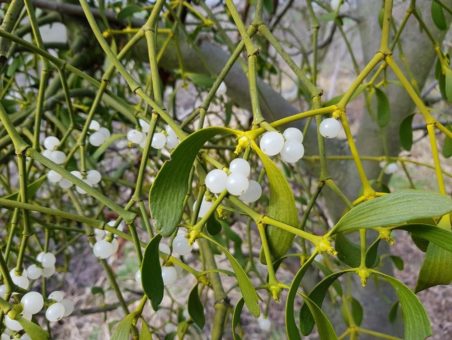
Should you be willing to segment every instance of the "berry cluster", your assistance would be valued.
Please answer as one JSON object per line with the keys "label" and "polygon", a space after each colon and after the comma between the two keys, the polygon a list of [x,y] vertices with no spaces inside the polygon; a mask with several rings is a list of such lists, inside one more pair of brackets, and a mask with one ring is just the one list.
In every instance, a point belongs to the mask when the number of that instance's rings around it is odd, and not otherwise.
{"label": "berry cluster", "polygon": [[276,131],[270,131],[263,134],[260,141],[260,148],[267,156],[275,156],[279,153],[283,162],[291,163],[295,163],[301,159],[304,155],[303,136],[302,132],[298,128],[289,127],[282,134]]}
{"label": "berry cluster", "polygon": [[[119,245],[117,240],[109,233],[103,230],[94,229],[96,241],[93,246],[93,252],[96,257],[102,259],[106,259],[110,257],[117,252]],[[108,222],[108,226],[114,227],[116,221],[112,221]],[[123,224],[120,224],[117,229],[121,231],[123,230],[124,226]],[[107,240],[111,238],[111,241]]]}
{"label": "berry cluster", "polygon": [[57,137],[53,136],[49,136],[45,138],[43,143],[44,149],[42,152],[42,155],[57,164],[63,164],[66,160],[66,155],[63,151],[57,150],[60,144],[60,140]]}
{"label": "berry cluster", "polygon": [[[176,134],[171,127],[167,126],[165,128],[165,132],[154,132],[152,137],[151,146],[155,149],[160,150],[166,146],[169,150],[174,148],[179,144],[179,140]],[[136,129],[129,130],[127,134],[127,140],[132,144],[136,144],[143,148],[145,145],[146,137],[150,130],[150,126],[145,120],[139,119],[141,131]]]}
{"label": "berry cluster", "polygon": [[111,133],[107,128],[103,127],[101,127],[99,123],[97,121],[93,120],[90,122],[89,129],[90,131],[94,131],[89,137],[89,143],[93,146],[98,147],[102,145],[111,135]]}
{"label": "berry cluster", "polygon": [[[249,179],[251,169],[248,161],[242,158],[236,158],[229,164],[229,175],[225,170],[215,169],[208,173],[205,179],[205,184],[207,188],[211,193],[218,194],[226,190],[232,195],[237,196],[243,201],[247,203],[251,203],[257,201],[260,197],[262,193],[262,188],[258,182]],[[200,211],[208,210],[208,204],[202,204]]]}

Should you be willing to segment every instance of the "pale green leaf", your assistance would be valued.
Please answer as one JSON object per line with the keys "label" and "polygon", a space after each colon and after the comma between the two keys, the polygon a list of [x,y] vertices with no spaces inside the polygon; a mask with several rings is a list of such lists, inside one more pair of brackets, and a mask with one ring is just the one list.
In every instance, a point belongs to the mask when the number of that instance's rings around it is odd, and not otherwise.
{"label": "pale green leaf", "polygon": [[38,325],[34,323],[33,322],[21,317],[17,320],[21,325],[26,333],[29,335],[32,340],[45,340],[49,339],[49,334]]}

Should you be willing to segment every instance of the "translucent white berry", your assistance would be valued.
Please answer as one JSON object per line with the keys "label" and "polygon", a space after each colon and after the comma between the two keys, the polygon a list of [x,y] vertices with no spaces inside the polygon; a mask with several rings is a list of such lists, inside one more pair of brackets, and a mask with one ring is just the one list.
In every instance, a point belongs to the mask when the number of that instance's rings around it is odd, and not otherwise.
{"label": "translucent white berry", "polygon": [[99,258],[104,259],[105,259],[113,255],[116,251],[115,246],[112,242],[109,242],[105,240],[101,240],[96,242],[93,248],[94,255]]}
{"label": "translucent white berry", "polygon": [[384,169],[384,173],[388,175],[393,174],[398,171],[398,167],[396,163],[389,163]]}
{"label": "translucent white berry", "polygon": [[96,120],[92,120],[90,123],[89,128],[89,130],[98,131],[100,128],[100,124]]}
{"label": "translucent white berry", "polygon": [[51,322],[55,322],[60,320],[64,317],[65,309],[63,304],[58,302],[54,304],[53,304],[47,308],[45,315],[47,320]]}
{"label": "translucent white berry", "polygon": [[64,299],[59,302],[64,306],[65,311],[64,313],[64,317],[71,315],[74,310],[74,303],[72,300],[66,299]]}
{"label": "translucent white berry", "polygon": [[41,252],[36,256],[36,260],[39,262],[41,262],[43,257],[45,254],[45,252]]}
{"label": "translucent white berry", "polygon": [[257,182],[253,180],[251,180],[250,179],[248,188],[243,194],[239,196],[239,199],[246,203],[252,203],[256,201],[260,198],[262,194],[262,190],[261,185]]}
{"label": "translucent white berry", "polygon": [[111,136],[111,132],[106,128],[102,127],[97,131],[104,136],[104,141]]}
{"label": "translucent white berry", "polygon": [[336,138],[341,130],[341,125],[339,121],[333,118],[327,118],[322,121],[319,127],[319,131],[322,136],[326,138]]}
{"label": "translucent white berry", "polygon": [[62,176],[60,174],[53,170],[50,170],[47,175],[47,178],[50,183],[54,183],[54,184],[59,182],[62,178]]}
{"label": "translucent white berry", "polygon": [[33,291],[34,292],[29,292],[24,295],[21,300],[23,307],[24,312],[30,313],[31,314],[35,314],[39,312],[43,308],[44,304],[44,300],[41,294]]}
{"label": "translucent white berry", "polygon": [[45,138],[43,144],[46,150],[54,150],[59,146],[60,142],[61,141],[57,138],[53,136],[49,136]]}
{"label": "translucent white berry", "polygon": [[258,323],[261,330],[265,332],[269,332],[271,329],[271,321],[267,318],[261,315],[258,319]]}
{"label": "translucent white berry", "polygon": [[192,247],[188,242],[187,238],[183,235],[177,235],[174,239],[172,244],[173,250],[175,253],[183,256],[187,256],[191,254]]}
{"label": "translucent white berry", "polygon": [[53,267],[49,267],[45,268],[42,269],[42,275],[46,278],[47,278],[51,277],[54,273],[55,275],[56,269],[54,265]]}
{"label": "translucent white berry", "polygon": [[129,130],[127,134],[127,138],[130,143],[136,144],[140,144],[145,138],[145,134],[142,132],[138,130],[134,129],[130,130]]}
{"label": "translucent white berry", "polygon": [[87,173],[86,177],[86,181],[89,185],[94,186],[98,184],[101,181],[102,177],[99,171],[95,170],[89,170]]}
{"label": "translucent white berry", "polygon": [[57,302],[61,302],[63,299],[65,295],[66,294],[62,291],[54,291],[48,295],[48,299],[53,300]]}
{"label": "translucent white berry", "polygon": [[146,133],[148,133],[150,129],[150,124],[145,121],[146,120],[140,119],[139,118],[139,123],[141,127],[143,132]]}
{"label": "translucent white berry", "polygon": [[6,329],[4,334],[3,332],[0,337],[0,340],[10,340],[12,339],[9,334],[7,334],[8,329]]}
{"label": "translucent white berry", "polygon": [[48,159],[52,159],[51,158],[53,151],[54,150],[49,150],[45,149],[47,150],[42,150],[41,154]]}
{"label": "translucent white berry", "polygon": [[99,229],[95,229],[94,231],[96,240],[99,241],[104,239],[106,235],[106,231]]}
{"label": "translucent white berry", "polygon": [[40,262],[44,268],[54,267],[56,262],[56,258],[54,254],[49,252],[46,252],[42,257]]}
{"label": "translucent white berry", "polygon": [[226,184],[226,188],[230,194],[237,196],[238,196],[244,193],[248,189],[249,185],[249,181],[247,177],[240,173],[231,173],[227,178]]}
{"label": "translucent white berry", "polygon": [[170,255],[171,251],[169,247],[166,243],[160,243],[159,246],[159,251],[163,253],[168,255],[169,253]]}
{"label": "translucent white berry", "polygon": [[27,334],[23,334],[20,338],[20,340],[32,340],[30,336]]}
{"label": "translucent white berry", "polygon": [[40,278],[42,274],[42,269],[36,265],[34,263],[27,268],[27,277],[31,280],[35,280]]}
{"label": "translucent white berry", "polygon": [[175,268],[171,266],[172,267],[168,267],[166,266],[162,268],[162,278],[165,285],[170,285],[174,284],[177,280],[177,272]]}
{"label": "translucent white berry", "polygon": [[23,271],[22,275],[17,275],[15,271],[15,269],[14,269],[10,271],[10,275],[12,280],[14,284],[24,289],[28,289],[29,285],[29,281],[26,275],[26,271]]}
{"label": "translucent white berry", "polygon": [[66,156],[64,152],[57,150],[51,152],[50,158],[54,163],[58,164],[62,164],[65,162],[66,158]]}
{"label": "translucent white berry", "polygon": [[303,157],[304,153],[304,149],[303,144],[297,141],[293,140],[290,140],[286,141],[283,148],[280,153],[281,157],[282,160],[288,163],[295,163]]}
{"label": "translucent white berry", "polygon": [[260,141],[260,147],[263,152],[267,155],[270,156],[274,156],[278,154],[282,149],[284,144],[284,137],[279,132],[273,131],[268,132],[264,133]]}
{"label": "translucent white berry", "polygon": [[246,177],[249,177],[251,169],[249,164],[248,161],[242,158],[237,158],[230,162],[229,169],[231,173],[240,173]]}
{"label": "translucent white berry", "polygon": [[228,175],[223,170],[217,169],[215,169],[210,171],[207,175],[205,179],[205,184],[209,191],[216,194],[220,193],[226,189],[226,183]]}
{"label": "translucent white berry", "polygon": [[167,137],[166,139],[166,137],[164,133],[158,132],[159,133],[154,133],[152,140],[151,146],[156,149],[161,149],[165,146]]}
{"label": "translucent white berry", "polygon": [[168,135],[167,138],[166,145],[168,149],[173,149],[179,144],[179,140],[177,136]]}
{"label": "translucent white berry", "polygon": [[226,84],[223,82],[221,82],[217,90],[216,94],[219,96],[225,95],[227,90]]}
{"label": "translucent white berry", "polygon": [[18,321],[12,319],[7,315],[6,314],[4,321],[5,326],[12,331],[21,331],[23,328]]}
{"label": "translucent white berry", "polygon": [[[208,201],[203,198],[203,199],[201,203],[198,215],[198,218],[202,218],[208,211],[212,206],[212,202]],[[197,202],[198,201],[195,201],[193,206],[193,210],[195,209]]]}
{"label": "translucent white berry", "polygon": [[98,131],[95,132],[89,136],[89,143],[93,146],[97,147],[103,144],[105,140],[106,139],[104,134],[102,132]]}
{"label": "translucent white berry", "polygon": [[290,128],[285,129],[283,133],[283,135],[286,140],[287,141],[292,140],[297,141],[300,143],[304,142],[303,141],[303,135],[301,131],[301,130],[298,129],[293,127],[288,127]]}
{"label": "translucent white berry", "polygon": [[64,179],[60,179],[62,180],[58,182],[59,187],[63,189],[67,189],[71,188],[73,184],[68,180],[63,178]]}

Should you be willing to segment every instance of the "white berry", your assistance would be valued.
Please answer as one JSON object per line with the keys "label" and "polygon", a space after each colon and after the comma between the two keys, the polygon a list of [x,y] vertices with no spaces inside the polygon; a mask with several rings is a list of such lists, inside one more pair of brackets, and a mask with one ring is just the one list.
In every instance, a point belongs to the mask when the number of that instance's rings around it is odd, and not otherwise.
{"label": "white berry", "polygon": [[63,189],[67,189],[71,188],[73,184],[68,180],[63,178],[62,180],[58,182],[59,187]]}
{"label": "white berry", "polygon": [[258,323],[261,330],[265,332],[269,332],[271,329],[271,321],[267,318],[263,316],[260,316],[258,319]]}
{"label": "white berry", "polygon": [[242,194],[247,190],[249,185],[249,181],[247,177],[240,173],[231,173],[227,178],[226,184],[226,188],[230,194],[237,196],[241,195]]}
{"label": "white berry", "polygon": [[17,275],[15,271],[15,269],[14,269],[10,271],[10,275],[12,280],[14,284],[24,289],[28,289],[29,285],[29,281],[27,277],[25,276],[27,275],[25,269],[22,274],[23,275]]}
{"label": "white berry", "polygon": [[304,142],[303,141],[303,135],[301,131],[301,130],[298,129],[293,127],[290,127],[285,130],[284,129],[283,135],[286,140],[287,141],[292,140],[297,141],[300,143]]}
{"label": "white berry", "polygon": [[[96,240],[99,241],[104,239],[106,235],[106,231],[99,229],[95,229],[94,231]],[[113,222],[114,224],[114,221]]]}
{"label": "white berry", "polygon": [[51,267],[43,268],[42,273],[42,274],[45,278],[49,278],[50,277],[54,274],[55,274],[56,270],[55,266]]}
{"label": "white berry", "polygon": [[222,170],[218,169],[214,169],[208,173],[205,179],[205,184],[209,191],[216,194],[220,193],[226,189],[226,182],[228,175]]}
{"label": "white berry", "polygon": [[36,265],[34,263],[27,268],[27,275],[30,280],[35,280],[41,277],[42,273],[42,269]]}
{"label": "white berry", "polygon": [[169,247],[166,243],[160,243],[159,246],[159,251],[163,253],[168,255],[169,253],[170,255],[171,251]]}
{"label": "white berry", "polygon": [[115,246],[112,242],[109,242],[105,240],[101,240],[96,242],[93,248],[94,255],[99,258],[104,259],[105,259],[113,255],[116,251]]}
{"label": "white berry", "polygon": [[270,156],[274,156],[278,154],[282,149],[284,144],[284,137],[279,132],[273,131],[268,132],[264,133],[260,141],[260,147],[263,152],[267,155]]}
{"label": "white berry", "polygon": [[140,144],[145,138],[145,134],[142,132],[135,129],[131,129],[133,130],[128,131],[127,136],[128,141],[134,144]]}
{"label": "white berry", "polygon": [[146,120],[140,119],[139,118],[139,123],[141,127],[143,132],[146,133],[148,133],[150,129],[150,124],[145,121]]}
{"label": "white berry", "polygon": [[100,124],[96,120],[92,120],[90,123],[89,128],[90,130],[97,131],[100,129]]}
{"label": "white berry", "polygon": [[98,184],[101,181],[102,177],[99,171],[95,170],[89,170],[87,173],[86,177],[86,181],[89,185],[94,186]]}
{"label": "white berry", "polygon": [[163,267],[162,270],[162,275],[163,283],[166,285],[170,285],[174,284],[177,280],[177,272],[175,268],[173,267]]}
{"label": "white berry", "polygon": [[241,195],[240,194],[239,199],[246,203],[252,203],[256,201],[260,198],[262,194],[262,190],[261,185],[257,182],[253,180],[250,180],[248,189]]}
{"label": "white berry", "polygon": [[172,244],[173,250],[176,254],[178,254],[182,256],[187,256],[191,254],[192,247],[191,246],[188,242],[187,238],[183,235],[177,235],[174,239]]}
{"label": "white berry", "polygon": [[95,132],[89,136],[89,143],[93,146],[97,147],[103,144],[106,138],[104,134],[102,133],[103,132],[97,131]]}
{"label": "white berry", "polygon": [[47,137],[46,137],[43,143],[45,149],[54,151],[59,145],[61,141],[57,138],[53,136],[49,136]]}
{"label": "white berry", "polygon": [[58,164],[62,164],[65,162],[66,158],[66,156],[64,152],[57,150],[53,151],[52,151],[50,155],[50,159],[55,163]]}
{"label": "white berry", "polygon": [[44,268],[54,267],[56,262],[56,258],[55,255],[49,252],[43,255],[40,262]]}
{"label": "white berry", "polygon": [[18,321],[12,319],[7,315],[6,314],[4,321],[5,326],[12,331],[19,331],[23,329],[23,328]]}
{"label": "white berry", "polygon": [[53,300],[57,302],[61,302],[63,299],[65,295],[66,294],[62,291],[54,291],[48,295],[48,299]]}
{"label": "white berry", "polygon": [[[198,218],[202,218],[208,211],[212,206],[212,202],[205,200],[205,198],[202,199],[204,200],[202,200],[198,214]],[[196,200],[193,205],[193,209],[194,211],[197,203],[197,201]]]}
{"label": "white berry", "polygon": [[398,171],[398,167],[396,163],[390,163],[385,167],[384,172],[384,173],[388,175],[393,174]]}
{"label": "white berry", "polygon": [[246,177],[248,177],[250,174],[251,169],[249,164],[248,161],[242,158],[236,158],[230,163],[229,168],[230,172],[233,173],[240,173]]}
{"label": "white berry", "polygon": [[53,170],[50,170],[47,175],[47,178],[50,183],[54,183],[54,184],[59,182],[62,178],[62,176],[60,174]]}
{"label": "white berry", "polygon": [[65,309],[63,304],[58,302],[54,304],[50,305],[46,311],[45,315],[48,321],[53,322],[59,321],[60,320],[64,317]]}
{"label": "white berry", "polygon": [[64,306],[65,311],[64,313],[64,317],[71,315],[74,310],[74,302],[68,299],[64,299],[59,302]]}
{"label": "white berry", "polygon": [[104,141],[111,136],[111,132],[106,128],[102,127],[97,131],[104,136]]}
{"label": "white berry", "polygon": [[41,154],[43,154],[41,155],[48,159],[52,159],[51,158],[53,151],[54,150],[49,150],[45,149],[47,150],[42,150]]}
{"label": "white berry", "polygon": [[162,133],[160,132],[157,133],[154,133],[152,140],[151,146],[156,149],[161,149],[165,146],[167,137]]}
{"label": "white berry", "polygon": [[35,291],[27,293],[22,297],[21,302],[22,303],[24,312],[30,313],[31,314],[35,314],[39,312],[43,308],[44,304],[44,300],[41,294]]}
{"label": "white berry", "polygon": [[326,138],[336,138],[341,130],[341,125],[339,121],[333,118],[327,118],[322,121],[319,127],[319,131],[322,136]]}
{"label": "white berry", "polygon": [[289,163],[295,163],[303,157],[304,153],[304,149],[303,144],[297,141],[293,140],[290,140],[286,141],[282,150],[281,151],[281,159],[286,162]]}

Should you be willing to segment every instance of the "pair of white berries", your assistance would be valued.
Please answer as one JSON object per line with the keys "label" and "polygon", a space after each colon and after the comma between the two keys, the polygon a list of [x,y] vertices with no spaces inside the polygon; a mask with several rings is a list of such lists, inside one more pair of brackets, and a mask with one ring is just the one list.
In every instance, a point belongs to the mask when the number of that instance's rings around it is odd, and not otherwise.
{"label": "pair of white berries", "polygon": [[[90,186],[95,186],[101,181],[102,177],[99,171],[95,170],[88,170],[84,177],[80,171],[75,170],[70,173],[78,178],[82,180]],[[68,180],[63,178],[60,174],[51,169],[47,175],[47,179],[48,179],[50,183],[57,184],[63,189],[66,190],[72,187],[73,184]],[[81,194],[87,193],[85,191],[77,186],[75,190]]]}
{"label": "pair of white berries", "polygon": [[70,316],[74,310],[74,304],[72,300],[65,298],[65,293],[62,291],[55,291],[48,295],[48,299],[56,302],[52,304],[47,308],[45,315],[47,320],[51,322],[55,322],[60,320],[64,317]]}
{"label": "pair of white berries", "polygon": [[[165,128],[166,134],[162,132],[154,132],[151,143],[151,147],[158,150],[162,149],[166,145],[168,149],[173,149],[178,145],[179,141],[177,136],[171,127],[167,126]],[[136,129],[129,130],[127,134],[127,140],[131,143],[140,145],[141,147],[145,147],[146,137],[150,129],[150,125],[144,120],[140,119],[139,122],[141,127],[141,131]]]}
{"label": "pair of white berries", "polygon": [[57,149],[60,144],[60,140],[56,137],[52,136],[49,136],[45,138],[43,143],[44,149],[42,152],[42,155],[57,164],[63,164],[66,160],[66,154],[63,152]]}
{"label": "pair of white berries", "polygon": [[304,153],[303,139],[303,135],[301,131],[296,128],[290,127],[285,130],[282,134],[276,131],[271,131],[264,133],[260,141],[260,148],[266,155],[271,156],[275,156],[280,153],[281,158],[284,162],[291,163],[295,163],[303,157]]}
{"label": "pair of white berries", "polygon": [[95,121],[97,120],[92,120],[89,126],[89,130],[94,131],[89,137],[89,143],[93,146],[98,147],[102,145],[111,135],[111,133],[107,128],[103,127],[100,126],[99,122]]}
{"label": "pair of white berries", "polygon": [[[262,193],[262,189],[260,184],[253,180],[249,180],[251,169],[248,161],[242,158],[236,158],[229,164],[229,176],[224,170],[216,169],[213,170],[208,173],[205,179],[205,184],[209,191],[215,194],[218,194],[226,190],[232,195],[239,196],[240,199],[245,202],[250,203],[257,201],[260,197]],[[204,216],[201,213],[203,207],[201,204],[200,215]]]}
{"label": "pair of white berries", "polygon": [[[96,241],[93,247],[93,252],[95,256],[101,259],[106,259],[110,257],[117,252],[119,245],[118,241],[114,238],[110,241],[106,241],[106,237],[111,235],[104,230],[94,229]],[[108,224],[109,226],[114,227],[116,221],[109,221]],[[122,231],[124,226],[121,222],[117,229]]]}

